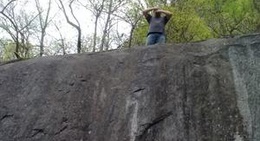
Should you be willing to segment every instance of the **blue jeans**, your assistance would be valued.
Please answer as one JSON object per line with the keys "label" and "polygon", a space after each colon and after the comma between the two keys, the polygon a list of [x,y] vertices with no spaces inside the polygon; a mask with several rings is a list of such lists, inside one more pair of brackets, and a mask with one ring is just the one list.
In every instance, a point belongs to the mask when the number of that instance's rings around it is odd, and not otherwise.
{"label": "blue jeans", "polygon": [[147,37],[146,45],[160,44],[165,43],[165,35],[164,34],[156,33],[151,33],[153,34],[149,34]]}

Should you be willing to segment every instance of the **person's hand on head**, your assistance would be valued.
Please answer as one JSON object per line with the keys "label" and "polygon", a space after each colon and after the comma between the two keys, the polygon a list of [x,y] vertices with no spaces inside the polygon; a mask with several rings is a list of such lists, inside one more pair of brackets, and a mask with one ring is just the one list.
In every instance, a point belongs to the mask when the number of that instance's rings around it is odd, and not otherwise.
{"label": "person's hand on head", "polygon": [[164,11],[160,9],[159,9],[157,10],[156,11],[156,12],[161,13]]}
{"label": "person's hand on head", "polygon": [[154,12],[155,11],[159,10],[159,7],[153,7]]}

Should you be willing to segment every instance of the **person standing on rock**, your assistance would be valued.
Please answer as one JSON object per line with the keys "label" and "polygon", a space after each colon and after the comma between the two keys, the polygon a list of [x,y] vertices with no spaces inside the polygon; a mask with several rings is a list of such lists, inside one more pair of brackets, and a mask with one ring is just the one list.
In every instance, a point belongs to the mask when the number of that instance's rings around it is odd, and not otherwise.
{"label": "person standing on rock", "polygon": [[[172,13],[168,11],[162,10],[156,7],[152,7],[154,8],[150,8],[143,10],[143,14],[149,24],[149,30],[147,36],[146,45],[150,45],[157,44],[165,43],[165,26],[172,16]],[[153,15],[150,14],[151,11],[153,11]]]}

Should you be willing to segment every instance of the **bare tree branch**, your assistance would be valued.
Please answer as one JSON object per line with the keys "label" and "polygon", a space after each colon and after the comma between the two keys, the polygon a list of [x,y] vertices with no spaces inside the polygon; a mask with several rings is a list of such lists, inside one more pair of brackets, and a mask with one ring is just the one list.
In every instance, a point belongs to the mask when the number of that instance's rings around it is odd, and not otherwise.
{"label": "bare tree branch", "polygon": [[60,29],[56,23],[54,25],[57,30],[59,33],[60,38],[61,42],[61,46],[63,53],[64,56],[66,53],[65,45],[64,38],[60,30]]}
{"label": "bare tree branch", "polygon": [[3,8],[0,13],[3,13],[8,6],[15,1],[17,0],[12,0],[8,2]]}
{"label": "bare tree branch", "polygon": [[99,1],[93,0],[89,0],[90,6],[89,8],[88,5],[85,5],[81,3],[80,4],[88,10],[91,11],[95,18],[94,27],[93,42],[92,52],[95,52],[96,51],[97,37],[97,32],[98,22],[101,15],[104,10],[104,6],[105,0],[102,0],[100,4]]}
{"label": "bare tree branch", "polygon": [[46,29],[49,24],[49,22],[52,20],[49,20],[49,18],[51,7],[52,2],[53,1],[49,0],[48,5],[47,14],[46,12],[46,16],[44,19],[42,14],[43,12],[43,11],[40,5],[40,4],[39,0],[35,0],[37,9],[39,16],[40,25],[41,29],[40,46],[40,55],[41,57],[44,53],[44,41],[46,33]]}
{"label": "bare tree branch", "polygon": [[[113,14],[113,16],[117,17],[123,21],[127,23],[131,26],[130,34],[129,38],[128,47],[129,48],[132,46],[133,34],[134,31],[142,17],[142,15],[137,11],[141,11],[141,7],[139,7],[140,5],[137,7],[136,5],[135,9],[132,9],[130,10],[132,11],[134,10],[136,12],[132,15],[133,14],[129,14],[129,11],[126,11],[126,12],[122,10],[123,11],[118,12],[121,14]],[[137,3],[132,3],[135,4]]]}
{"label": "bare tree branch", "polygon": [[103,30],[103,34],[101,40],[100,51],[103,51],[104,46],[105,42],[109,42],[105,40],[107,39],[105,38],[110,39],[106,37],[110,36],[109,35],[109,31],[108,33],[109,29],[109,21],[110,23],[112,19],[111,18],[112,14],[116,12],[119,8],[128,3],[127,2],[126,0],[120,0],[116,1],[110,0],[108,4],[108,11],[106,12],[107,14],[107,19],[106,17],[105,25]]}
{"label": "bare tree branch", "polygon": [[[4,19],[10,23],[9,27],[8,28],[6,24],[6,27],[1,26],[12,38],[14,41],[16,46],[15,47],[15,51],[14,53],[17,59],[18,57],[18,59],[22,58],[21,55],[25,57],[28,55],[27,42],[28,42],[29,34],[26,36],[24,32],[29,32],[29,27],[32,23],[37,17],[38,15],[29,20],[25,19],[25,25],[23,25],[24,22],[20,20],[17,21],[17,17],[15,15],[18,13],[15,13],[15,5],[11,8],[8,9],[10,11],[7,11],[7,7],[11,5],[11,3],[17,0],[11,0],[7,5],[6,4],[1,12],[0,10],[0,14],[2,14]],[[15,31],[11,31],[10,29],[11,28]],[[24,17],[20,19],[24,19],[26,17]],[[21,14],[23,13],[20,14],[23,16],[25,16]],[[26,31],[23,30],[27,29],[26,30]]]}
{"label": "bare tree branch", "polygon": [[69,5],[71,12],[72,15],[75,20],[76,20],[77,24],[74,23],[69,20],[71,19],[69,19],[65,8],[63,4],[62,0],[59,0],[59,1],[61,5],[62,10],[65,16],[67,23],[68,23],[72,26],[77,29],[78,33],[77,48],[77,52],[80,53],[81,51],[81,28],[79,22],[75,16],[73,10],[71,6],[74,1],[74,0],[71,1]]}
{"label": "bare tree branch", "polygon": [[77,26],[80,27],[80,23],[76,17],[73,10],[72,6],[72,2],[73,4],[74,0],[72,0],[69,5],[70,10],[73,17],[77,23]]}

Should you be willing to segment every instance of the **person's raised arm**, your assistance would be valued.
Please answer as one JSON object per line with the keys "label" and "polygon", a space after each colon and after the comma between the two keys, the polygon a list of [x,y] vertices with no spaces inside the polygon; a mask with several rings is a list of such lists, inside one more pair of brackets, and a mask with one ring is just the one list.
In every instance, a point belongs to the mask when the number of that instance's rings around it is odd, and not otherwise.
{"label": "person's raised arm", "polygon": [[166,15],[167,19],[170,19],[172,17],[172,13],[170,11],[162,10],[158,10],[156,11],[162,13]]}
{"label": "person's raised arm", "polygon": [[148,16],[150,11],[156,10],[160,10],[159,9],[158,7],[151,7],[153,8],[148,8],[142,11],[143,14],[146,18]]}

